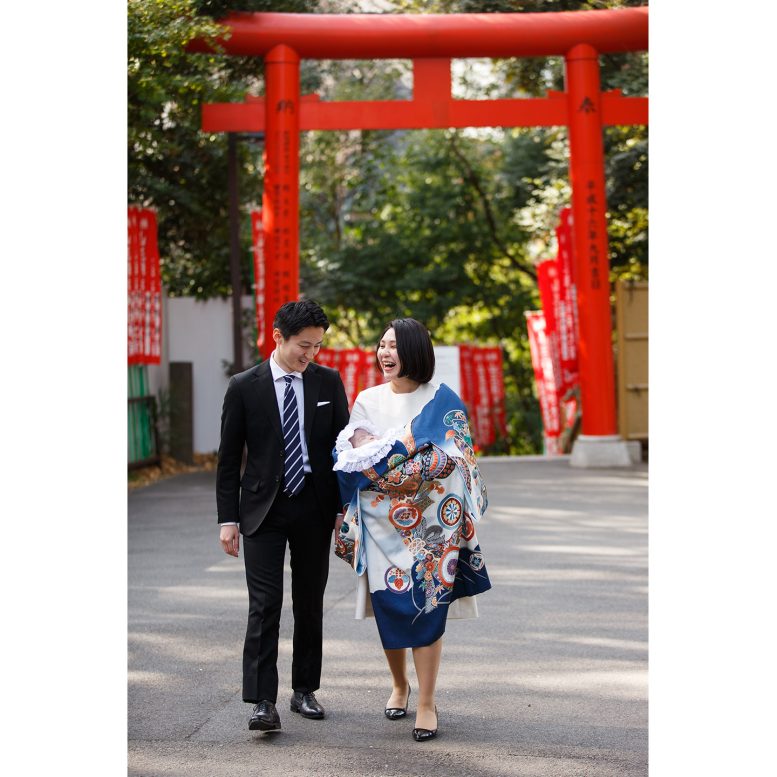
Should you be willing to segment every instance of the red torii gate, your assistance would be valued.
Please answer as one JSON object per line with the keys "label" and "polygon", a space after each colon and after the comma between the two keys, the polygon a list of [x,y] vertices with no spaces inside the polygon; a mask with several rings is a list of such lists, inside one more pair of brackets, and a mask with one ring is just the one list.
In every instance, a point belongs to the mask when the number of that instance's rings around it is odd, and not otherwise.
{"label": "red torii gate", "polygon": [[[330,15],[274,13],[233,13],[221,20],[232,34],[220,42],[227,54],[262,56],[265,62],[265,98],[247,98],[245,103],[203,105],[202,130],[209,132],[265,132],[265,175],[262,211],[265,255],[268,266],[276,269],[275,283],[268,277],[265,292],[265,330],[260,334],[265,358],[271,348],[272,315],[282,303],[299,295],[299,132],[310,130],[449,128],[497,126],[568,126],[580,336],[579,361],[583,413],[582,432],[574,449],[590,451],[577,457],[581,466],[629,464],[627,449],[617,434],[609,288],[609,273],[602,126],[649,123],[647,97],[623,97],[618,90],[601,93],[598,54],[648,49],[648,7],[609,10],[516,14],[385,15],[377,14]],[[451,98],[450,58],[476,57],[522,57],[564,55],[566,63],[566,92],[551,92],[543,99],[460,100]],[[324,102],[316,95],[299,96],[300,58],[329,59],[412,58],[414,82],[412,100]],[[199,40],[188,47],[195,52],[210,50]]]}

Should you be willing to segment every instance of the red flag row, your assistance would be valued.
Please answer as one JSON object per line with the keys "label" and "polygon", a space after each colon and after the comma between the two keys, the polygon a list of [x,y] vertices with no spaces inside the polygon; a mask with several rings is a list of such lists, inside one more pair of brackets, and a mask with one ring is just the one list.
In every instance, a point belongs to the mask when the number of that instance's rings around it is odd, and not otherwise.
{"label": "red flag row", "polygon": [[156,213],[152,209],[129,206],[128,211],[128,364],[159,364],[161,357],[161,341],[162,309],[160,263],[157,239],[157,228]]}
{"label": "red flag row", "polygon": [[[501,348],[497,346],[486,346],[458,345],[459,361],[460,395],[467,408],[470,419],[471,432],[477,448],[482,450],[507,435],[503,371],[503,357]],[[376,364],[374,350],[361,348],[341,349],[325,348],[320,350],[316,360],[320,364],[337,369],[342,377],[350,408],[360,391],[382,382],[383,378]]]}

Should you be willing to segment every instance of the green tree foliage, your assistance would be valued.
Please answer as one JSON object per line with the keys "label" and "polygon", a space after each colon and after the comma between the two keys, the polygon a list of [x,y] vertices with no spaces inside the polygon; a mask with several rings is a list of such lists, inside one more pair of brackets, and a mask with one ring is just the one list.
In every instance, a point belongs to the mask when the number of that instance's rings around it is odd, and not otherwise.
{"label": "green tree foliage", "polygon": [[[204,298],[230,294],[227,171],[227,140],[224,134],[205,134],[200,130],[202,103],[240,101],[247,91],[261,90],[261,60],[188,53],[184,47],[196,37],[212,40],[224,30],[203,13],[211,12],[220,16],[229,9],[292,11],[310,10],[314,2],[265,0],[217,3],[204,0],[128,0],[128,201],[157,208],[163,279],[170,294]],[[240,143],[240,159],[245,181],[257,175],[256,148]],[[244,234],[246,246],[250,238],[247,227]],[[249,278],[246,250],[245,279]]]}
{"label": "green tree foliage", "polygon": [[[608,235],[610,247],[611,277],[647,278],[648,261],[647,204],[648,163],[648,140],[647,127],[607,127],[604,139],[606,165],[608,208]],[[621,7],[648,6],[648,0],[399,0],[395,5],[398,12],[429,13],[538,13],[611,9]],[[562,57],[494,59],[494,72],[498,82],[488,96],[495,97],[543,96],[548,90],[564,91],[564,61]],[[643,96],[648,94],[648,56],[645,51],[600,56],[602,91],[619,89],[627,96]],[[567,160],[566,130],[560,135],[555,132],[543,133],[550,143],[559,144]],[[543,176],[527,171],[523,185],[530,188],[535,184],[543,186]],[[518,140],[519,152],[528,150],[527,144]],[[566,161],[563,168],[558,171],[563,179],[567,174]],[[538,223],[537,234],[542,231]]]}
{"label": "green tree foliage", "polygon": [[[305,293],[322,301],[338,323],[339,344],[371,344],[387,321],[397,316],[412,316],[427,323],[438,343],[490,342],[504,345],[507,388],[511,398],[512,450],[536,452],[542,436],[533,384],[523,311],[536,308],[536,271],[527,250],[532,234],[513,219],[515,197],[528,199],[525,191],[517,194],[508,171],[515,160],[506,157],[503,143],[471,138],[454,131],[432,130],[410,133],[366,132],[338,137],[331,133],[309,139],[303,177],[305,184],[302,202],[303,286]],[[554,164],[539,152],[542,168]]]}

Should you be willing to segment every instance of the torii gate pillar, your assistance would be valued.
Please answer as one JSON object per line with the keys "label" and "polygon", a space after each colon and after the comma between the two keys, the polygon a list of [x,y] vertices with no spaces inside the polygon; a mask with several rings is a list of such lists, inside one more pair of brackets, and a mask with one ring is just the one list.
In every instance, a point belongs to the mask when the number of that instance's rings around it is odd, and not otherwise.
{"label": "torii gate pillar", "polygon": [[579,320],[579,347],[578,351],[581,398],[583,410],[582,429],[573,447],[570,464],[579,467],[631,466],[627,443],[618,435],[615,394],[610,301],[603,134],[598,52],[589,44],[577,44],[566,54],[566,78],[567,82],[574,247],[575,251],[575,281],[577,288]]}
{"label": "torii gate pillar", "polygon": [[276,45],[265,55],[266,119],[264,164],[265,166],[262,205],[263,240],[265,263],[278,271],[266,276],[265,309],[274,313],[265,317],[263,331],[258,333],[264,355],[268,356],[273,346],[272,331],[273,325],[272,316],[286,301],[299,299],[299,151],[300,57],[288,45]]}

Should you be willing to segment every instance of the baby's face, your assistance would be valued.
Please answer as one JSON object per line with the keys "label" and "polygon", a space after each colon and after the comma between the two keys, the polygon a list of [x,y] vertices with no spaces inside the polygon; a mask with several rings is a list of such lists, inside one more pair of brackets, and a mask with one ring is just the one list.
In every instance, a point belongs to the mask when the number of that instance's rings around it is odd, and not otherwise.
{"label": "baby's face", "polygon": [[359,447],[369,441],[377,439],[374,435],[361,428],[357,428],[350,439],[351,444],[353,448]]}

